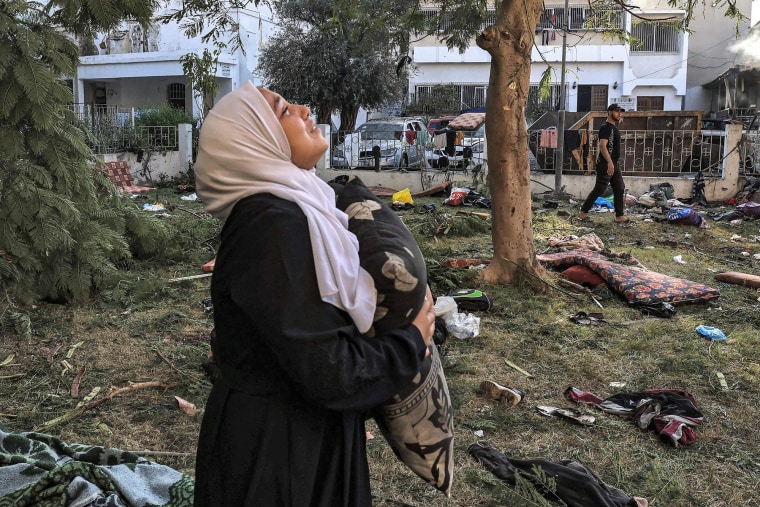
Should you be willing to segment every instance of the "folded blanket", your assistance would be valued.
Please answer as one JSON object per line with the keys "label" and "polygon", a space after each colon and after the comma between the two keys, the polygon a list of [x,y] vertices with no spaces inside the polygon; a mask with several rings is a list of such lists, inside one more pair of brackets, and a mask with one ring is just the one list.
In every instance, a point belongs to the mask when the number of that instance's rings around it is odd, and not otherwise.
{"label": "folded blanket", "polygon": [[623,265],[611,262],[604,256],[599,253],[584,249],[572,250],[574,251],[537,255],[537,259],[544,267],[552,267],[563,270],[575,265],[582,265],[594,271],[617,293],[623,297],[628,302],[635,305],[643,305],[661,303],[669,303],[674,304],[692,302],[705,302],[719,297],[719,290],[699,283],[654,272],[645,270],[638,267]]}
{"label": "folded blanket", "polygon": [[25,506],[46,507],[83,507],[92,506],[115,507],[145,507],[149,506],[190,507],[193,503],[194,479],[169,467],[151,462],[132,453],[111,448],[66,443],[53,436],[33,432],[23,433],[8,432],[0,423],[0,507],[21,507]]}

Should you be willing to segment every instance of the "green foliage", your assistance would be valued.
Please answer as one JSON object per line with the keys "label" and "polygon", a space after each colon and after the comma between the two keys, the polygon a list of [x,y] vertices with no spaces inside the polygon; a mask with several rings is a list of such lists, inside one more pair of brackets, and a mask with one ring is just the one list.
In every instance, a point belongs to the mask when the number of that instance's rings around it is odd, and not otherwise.
{"label": "green foliage", "polygon": [[217,47],[229,46],[233,52],[244,47],[241,37],[242,32],[236,19],[237,9],[245,9],[251,5],[258,6],[262,0],[242,0],[220,1],[198,0],[185,0],[181,2],[181,7],[157,18],[158,22],[166,24],[172,22],[178,23],[183,32],[190,38],[201,36],[202,42],[211,44]]}
{"label": "green foliage", "polygon": [[404,85],[395,68],[399,57],[406,54],[408,27],[405,16],[407,5],[403,1],[365,0],[346,0],[340,2],[295,0],[275,4],[283,27],[262,50],[257,71],[263,76],[265,85],[296,102],[314,106],[319,122],[329,123],[330,115],[334,110],[342,110],[340,130],[353,130],[357,110],[361,107],[372,109],[391,103],[400,103],[404,95]]}
{"label": "green foliage", "polygon": [[[130,257],[133,252],[143,254],[160,252],[168,236],[161,223],[138,214],[135,204],[117,195],[115,189],[96,165],[82,130],[71,126],[76,124],[65,107],[73,101],[72,93],[59,76],[73,74],[78,57],[77,46],[53,26],[56,21],[71,19],[73,9],[84,17],[115,21],[121,18],[88,11],[94,4],[72,2],[52,17],[40,8],[40,4],[15,1],[5,3],[0,11],[0,94],[4,98],[0,103],[0,215],[3,219],[0,229],[0,248],[4,253],[4,265],[0,272],[3,291],[23,301],[47,298],[54,300],[82,300],[103,284],[104,277],[115,269],[114,262]],[[119,15],[136,14],[132,7],[118,11]],[[80,23],[75,30],[84,29]]]}
{"label": "green foliage", "polygon": [[135,126],[175,126],[182,123],[194,125],[196,122],[192,115],[185,111],[166,104],[159,107],[147,106],[140,107],[136,109],[135,120]]}
{"label": "green foliage", "polygon": [[[147,24],[158,4],[158,0],[48,0],[47,4],[43,10],[47,13],[51,13],[47,19],[48,23],[45,28],[50,29],[55,26],[64,27],[75,35],[93,36],[97,31],[106,31],[119,23],[122,19],[133,19],[143,24]],[[42,7],[37,4],[42,12]],[[17,3],[28,3],[26,2],[13,2]]]}
{"label": "green foliage", "polygon": [[452,84],[443,85],[443,84],[433,86],[429,95],[422,100],[418,96],[416,101],[409,104],[406,109],[406,113],[410,115],[418,115],[423,114],[441,116],[449,115],[454,116],[458,114],[461,102],[459,92],[459,87]]}
{"label": "green foliage", "polygon": [[193,89],[201,94],[201,104],[202,118],[205,118],[208,112],[213,105],[213,99],[216,95],[217,91],[216,76],[216,71],[218,64],[218,58],[221,50],[218,46],[212,53],[208,48],[204,48],[202,56],[192,53],[186,54],[179,58],[183,68],[183,72],[192,85]]}

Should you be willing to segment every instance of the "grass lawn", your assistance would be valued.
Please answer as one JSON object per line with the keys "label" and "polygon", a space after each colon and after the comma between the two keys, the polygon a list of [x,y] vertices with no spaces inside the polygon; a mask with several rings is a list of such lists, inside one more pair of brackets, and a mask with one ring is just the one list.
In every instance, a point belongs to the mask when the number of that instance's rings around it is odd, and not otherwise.
{"label": "grass lawn", "polygon": [[[441,268],[438,261],[455,258],[488,258],[492,255],[489,221],[463,212],[472,208],[442,206],[443,197],[416,199],[414,209],[398,212],[417,238],[427,260],[432,291],[436,297],[464,287],[483,290],[494,303],[490,312],[480,312],[480,334],[470,339],[449,338],[441,350],[453,406],[456,437],[454,486],[449,500],[428,486],[397,461],[372,420],[367,429],[376,436],[368,442],[373,492],[378,506],[490,506],[557,505],[529,499],[529,492],[503,483],[469,456],[466,448],[481,439],[512,459],[576,460],[594,471],[603,481],[632,495],[647,498],[650,506],[760,506],[760,434],[757,417],[760,400],[760,306],[758,290],[714,281],[716,272],[731,271],[760,274],[760,222],[745,220],[739,228],[708,218],[710,229],[670,225],[633,213],[634,224],[614,225],[612,213],[596,214],[594,225],[574,221],[579,203],[561,202],[558,209],[543,208],[537,199],[533,223],[537,252],[551,252],[550,236],[595,233],[610,251],[630,254],[650,270],[716,287],[722,295],[714,302],[677,306],[677,315],[668,319],[644,315],[610,290],[574,291],[562,286],[558,273],[546,273],[546,294],[515,286],[482,285],[476,281],[477,270]],[[0,347],[0,421],[14,431],[43,430],[70,442],[120,447],[192,475],[201,414],[187,415],[178,409],[176,395],[203,409],[211,385],[200,366],[208,353],[214,315],[207,311],[210,277],[171,280],[198,275],[218,245],[219,221],[202,214],[202,203],[183,200],[169,188],[149,193],[150,202],[164,203],[168,210],[157,215],[174,229],[181,259],[152,258],[129,261],[99,297],[78,306],[41,303],[27,307],[9,307],[7,299],[0,304],[5,330]],[[567,401],[562,394],[569,385],[605,397],[621,392],[638,392],[649,389],[681,389],[691,393],[705,416],[692,446],[675,447],[662,442],[654,432],[639,430],[631,420]],[[160,382],[171,387],[134,389],[60,423],[49,423],[71,411],[95,388],[101,388],[95,399],[108,395],[111,390],[142,382]],[[525,391],[524,400],[513,408],[482,397],[477,387],[485,379]],[[538,413],[539,404],[576,409],[597,419],[588,427]],[[602,313],[606,323],[597,326],[574,323],[568,318],[580,311]],[[729,340],[715,343],[694,331],[701,324],[721,329]],[[14,312],[28,313],[33,328],[28,336],[13,330]],[[72,398],[72,382],[83,370],[77,396]],[[423,212],[423,204],[436,204],[436,212]],[[731,208],[704,209],[703,216]],[[686,264],[672,260],[679,254]]]}

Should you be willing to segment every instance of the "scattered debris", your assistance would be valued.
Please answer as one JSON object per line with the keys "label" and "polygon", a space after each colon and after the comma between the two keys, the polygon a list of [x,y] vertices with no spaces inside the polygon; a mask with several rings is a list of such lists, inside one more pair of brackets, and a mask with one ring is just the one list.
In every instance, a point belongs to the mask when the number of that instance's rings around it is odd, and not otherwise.
{"label": "scattered debris", "polygon": [[566,409],[550,406],[540,405],[536,407],[539,413],[545,416],[553,416],[566,419],[581,425],[592,425],[595,421],[595,417],[589,415],[585,415],[578,411],[573,409]]}

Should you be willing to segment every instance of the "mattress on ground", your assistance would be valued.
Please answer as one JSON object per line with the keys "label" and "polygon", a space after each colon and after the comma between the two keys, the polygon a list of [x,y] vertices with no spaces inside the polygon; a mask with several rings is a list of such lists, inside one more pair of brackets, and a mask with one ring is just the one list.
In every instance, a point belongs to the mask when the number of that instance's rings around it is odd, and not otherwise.
{"label": "mattress on ground", "polygon": [[638,267],[623,265],[611,262],[601,254],[588,250],[580,249],[572,251],[538,255],[537,260],[546,267],[552,267],[562,270],[574,265],[580,265],[590,268],[600,276],[609,285],[611,289],[623,296],[628,303],[638,304],[703,302],[719,297],[719,290],[702,284],[642,269]]}

